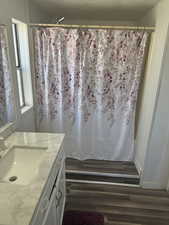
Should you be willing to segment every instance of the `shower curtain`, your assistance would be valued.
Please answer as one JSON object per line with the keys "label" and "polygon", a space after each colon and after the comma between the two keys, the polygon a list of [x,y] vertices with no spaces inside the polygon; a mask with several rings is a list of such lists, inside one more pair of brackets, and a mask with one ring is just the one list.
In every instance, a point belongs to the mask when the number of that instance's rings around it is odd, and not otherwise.
{"label": "shower curtain", "polygon": [[128,161],[133,160],[134,154],[134,123],[136,103],[140,79],[142,72],[146,45],[149,34],[144,31],[134,31],[103,29],[70,29],[53,27],[55,28],[34,28],[35,67],[36,72],[35,81],[36,122],[38,131],[47,132],[62,132],[67,133],[64,142],[64,147],[67,157],[77,158],[81,160],[88,159],[98,159]]}
{"label": "shower curtain", "polygon": [[10,72],[9,63],[7,37],[7,31],[5,26],[4,25],[0,25],[0,127],[6,123],[12,120],[13,112],[13,101],[14,103],[12,84],[12,77]]}

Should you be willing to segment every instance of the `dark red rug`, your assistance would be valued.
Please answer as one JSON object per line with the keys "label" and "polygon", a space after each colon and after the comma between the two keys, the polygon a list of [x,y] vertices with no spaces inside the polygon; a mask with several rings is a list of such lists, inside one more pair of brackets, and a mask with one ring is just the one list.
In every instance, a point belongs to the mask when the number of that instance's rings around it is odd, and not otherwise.
{"label": "dark red rug", "polygon": [[74,211],[68,211],[64,213],[63,224],[61,225],[104,225],[104,216],[100,213],[94,212],[90,212]]}

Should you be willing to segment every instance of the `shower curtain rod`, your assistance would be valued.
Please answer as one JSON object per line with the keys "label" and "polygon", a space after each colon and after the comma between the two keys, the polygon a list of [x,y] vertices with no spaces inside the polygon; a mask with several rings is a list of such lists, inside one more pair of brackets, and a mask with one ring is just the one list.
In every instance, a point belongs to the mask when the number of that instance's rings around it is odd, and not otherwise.
{"label": "shower curtain rod", "polygon": [[151,31],[151,32],[155,31],[155,27],[151,27],[135,26],[112,26],[106,25],[108,26],[96,25],[76,25],[60,24],[29,24],[29,26],[42,27],[54,27],[71,28],[91,28],[95,29],[93,28],[104,29],[110,29],[125,30],[123,29],[128,30],[142,30]]}

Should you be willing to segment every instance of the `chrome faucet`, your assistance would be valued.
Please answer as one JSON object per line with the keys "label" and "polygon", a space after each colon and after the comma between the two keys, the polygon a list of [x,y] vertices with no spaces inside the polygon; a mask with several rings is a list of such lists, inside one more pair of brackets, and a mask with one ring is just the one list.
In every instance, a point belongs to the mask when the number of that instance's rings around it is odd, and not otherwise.
{"label": "chrome faucet", "polygon": [[6,150],[7,148],[7,146],[5,144],[5,139],[4,138],[0,136],[0,152],[2,152]]}

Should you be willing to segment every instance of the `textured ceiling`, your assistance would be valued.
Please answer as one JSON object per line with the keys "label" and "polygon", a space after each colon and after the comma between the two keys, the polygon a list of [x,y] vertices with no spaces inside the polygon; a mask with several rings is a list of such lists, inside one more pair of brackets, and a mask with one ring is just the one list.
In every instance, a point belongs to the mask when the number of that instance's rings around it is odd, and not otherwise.
{"label": "textured ceiling", "polygon": [[146,12],[148,10],[152,8],[156,3],[160,1],[161,0],[31,0],[35,2],[42,8],[52,16],[57,16],[55,17],[64,16],[65,18],[72,19],[84,19],[91,20],[89,19],[104,20],[136,20],[143,16]]}

